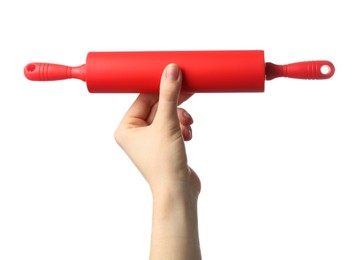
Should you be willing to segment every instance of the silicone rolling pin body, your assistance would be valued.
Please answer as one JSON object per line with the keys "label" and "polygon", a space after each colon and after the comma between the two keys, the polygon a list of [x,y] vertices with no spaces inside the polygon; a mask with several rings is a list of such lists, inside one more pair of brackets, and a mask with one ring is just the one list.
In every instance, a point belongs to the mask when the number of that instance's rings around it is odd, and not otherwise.
{"label": "silicone rolling pin body", "polygon": [[265,70],[264,55],[263,51],[213,51],[209,52],[203,51],[194,51],[192,52],[114,52],[110,53],[93,52],[88,54],[86,63],[87,87],[90,92],[128,92],[157,93],[159,89],[160,80],[162,72],[166,65],[170,63],[176,63],[181,69],[184,76],[183,89],[187,92],[256,92],[260,92],[264,91]]}
{"label": "silicone rolling pin body", "polygon": [[[96,93],[158,93],[162,71],[170,63],[177,63],[183,72],[183,84],[182,91],[194,93],[223,92],[264,92],[265,79],[272,79],[278,77],[288,77],[314,79],[323,79],[330,78],[334,72],[334,65],[327,61],[320,61],[304,62],[286,65],[276,65],[272,63],[265,63],[263,51],[257,50],[251,51],[168,51],[146,52],[91,52],[87,55],[86,64],[78,67],[70,67],[61,65],[44,63],[29,63],[24,70],[25,76],[31,80],[56,80],[70,78],[76,78],[86,81],[89,92]],[[321,68],[327,65],[329,73],[322,73]]]}

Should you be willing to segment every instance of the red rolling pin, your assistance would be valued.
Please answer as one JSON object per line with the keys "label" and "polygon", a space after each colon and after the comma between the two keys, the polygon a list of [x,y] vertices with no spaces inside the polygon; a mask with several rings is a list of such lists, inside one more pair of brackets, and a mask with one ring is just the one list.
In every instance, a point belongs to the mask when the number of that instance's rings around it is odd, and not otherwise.
{"label": "red rolling pin", "polygon": [[279,77],[286,77],[304,79],[327,79],[333,76],[335,69],[333,64],[328,61],[311,61],[294,63],[286,65],[277,65],[269,62],[265,63],[263,50],[249,50],[247,51],[160,51],[138,52],[91,52],[87,54],[86,64],[76,67],[45,63],[30,63],[24,67],[24,73],[27,79],[37,81],[59,80],[71,78],[81,79],[86,82],[89,92],[94,93],[158,93],[161,75],[163,70],[168,63],[177,63],[183,72],[183,84],[182,91],[193,93],[228,92],[264,92],[265,80],[269,80]]}

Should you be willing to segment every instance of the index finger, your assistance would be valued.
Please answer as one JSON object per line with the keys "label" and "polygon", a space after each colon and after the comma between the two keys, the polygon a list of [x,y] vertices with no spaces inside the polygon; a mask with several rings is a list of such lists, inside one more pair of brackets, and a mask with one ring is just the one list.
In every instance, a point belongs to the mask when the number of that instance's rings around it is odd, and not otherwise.
{"label": "index finger", "polygon": [[144,126],[148,123],[146,121],[148,116],[149,116],[153,107],[158,101],[158,94],[139,94],[139,95],[132,105],[128,110],[122,120],[121,125],[134,126]]}

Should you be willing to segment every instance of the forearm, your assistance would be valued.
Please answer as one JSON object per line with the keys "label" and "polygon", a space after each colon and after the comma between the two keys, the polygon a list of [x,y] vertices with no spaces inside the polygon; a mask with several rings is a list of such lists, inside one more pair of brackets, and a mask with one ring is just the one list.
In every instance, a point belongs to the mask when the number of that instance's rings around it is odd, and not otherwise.
{"label": "forearm", "polygon": [[159,193],[153,193],[153,215],[152,226],[151,249],[150,260],[197,260],[201,259],[198,229],[197,204],[197,196],[191,194],[191,192],[184,189],[179,191],[168,189]]}

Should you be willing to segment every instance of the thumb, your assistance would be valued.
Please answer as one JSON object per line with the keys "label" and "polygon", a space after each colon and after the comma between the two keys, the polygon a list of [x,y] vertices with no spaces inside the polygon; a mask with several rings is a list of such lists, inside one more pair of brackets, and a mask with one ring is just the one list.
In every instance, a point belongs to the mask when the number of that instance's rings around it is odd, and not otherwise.
{"label": "thumb", "polygon": [[173,122],[174,119],[179,123],[177,112],[178,100],[179,95],[181,87],[182,79],[182,75],[179,67],[175,64],[169,64],[164,70],[161,78],[158,108],[156,116],[156,120],[163,120],[164,123]]}

